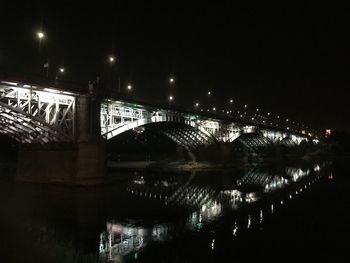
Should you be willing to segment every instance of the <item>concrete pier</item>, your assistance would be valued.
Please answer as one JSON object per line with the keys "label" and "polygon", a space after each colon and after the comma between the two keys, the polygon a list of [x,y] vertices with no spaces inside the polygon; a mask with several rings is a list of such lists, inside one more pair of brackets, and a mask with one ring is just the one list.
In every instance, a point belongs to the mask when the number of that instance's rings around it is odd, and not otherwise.
{"label": "concrete pier", "polygon": [[84,186],[102,184],[105,182],[105,142],[101,140],[68,145],[62,144],[34,145],[23,145],[19,150],[17,168],[17,175],[15,179],[18,182],[50,183],[55,184],[80,185]]}
{"label": "concrete pier", "polygon": [[16,181],[28,182],[61,184],[76,185],[95,185],[105,183],[105,169],[106,165],[105,152],[105,140],[102,139],[100,133],[100,102],[94,97],[90,95],[83,95],[78,98],[77,125],[77,135],[73,142],[61,143],[37,144],[22,144],[19,150]]}

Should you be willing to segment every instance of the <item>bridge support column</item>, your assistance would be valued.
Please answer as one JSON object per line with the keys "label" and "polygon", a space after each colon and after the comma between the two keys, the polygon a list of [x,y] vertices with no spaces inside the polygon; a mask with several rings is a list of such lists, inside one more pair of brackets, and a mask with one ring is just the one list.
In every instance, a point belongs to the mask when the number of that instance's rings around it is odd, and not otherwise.
{"label": "bridge support column", "polygon": [[34,182],[43,183],[57,183],[73,185],[93,185],[105,183],[105,141],[101,138],[99,125],[100,119],[100,112],[99,101],[87,95],[88,96],[81,96],[78,101],[77,118],[77,130],[78,136],[75,143],[35,144],[23,145],[19,151],[16,181]]}
{"label": "bridge support column", "polygon": [[40,183],[67,184],[68,185],[95,185],[105,183],[105,151],[104,142],[98,141],[92,142],[90,141],[82,143],[65,145],[59,144],[37,145],[25,145],[20,148],[18,156],[17,171],[16,181]]}

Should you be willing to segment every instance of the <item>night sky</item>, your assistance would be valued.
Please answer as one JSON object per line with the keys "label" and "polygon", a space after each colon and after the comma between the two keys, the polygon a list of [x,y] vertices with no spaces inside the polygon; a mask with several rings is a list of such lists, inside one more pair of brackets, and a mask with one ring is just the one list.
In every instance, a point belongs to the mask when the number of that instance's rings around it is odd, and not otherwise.
{"label": "night sky", "polygon": [[[196,100],[202,105],[223,108],[229,105],[228,98],[234,98],[236,110],[247,104],[251,108],[259,108],[264,113],[271,112],[317,129],[350,130],[349,116],[350,52],[350,10],[329,8],[320,9],[311,4],[299,9],[239,9],[229,4],[204,4],[193,6],[170,2],[174,5],[124,3],[115,1],[111,4],[94,3],[74,4],[63,1],[56,1],[51,4],[23,3],[2,5],[0,20],[0,71],[27,76],[43,76],[41,65],[48,56],[50,60],[51,78],[55,75],[59,66],[64,66],[66,70],[62,80],[86,88],[88,81],[100,76],[102,82],[108,83],[110,74],[120,77],[122,91],[126,90],[127,83],[132,83],[135,96],[154,102],[166,101],[169,94],[169,77],[175,77],[174,94],[176,104],[191,107]],[[35,34],[41,27],[47,35],[39,51],[39,42]],[[110,53],[117,57],[112,69],[108,61]],[[210,102],[206,95],[208,90],[213,92]]]}

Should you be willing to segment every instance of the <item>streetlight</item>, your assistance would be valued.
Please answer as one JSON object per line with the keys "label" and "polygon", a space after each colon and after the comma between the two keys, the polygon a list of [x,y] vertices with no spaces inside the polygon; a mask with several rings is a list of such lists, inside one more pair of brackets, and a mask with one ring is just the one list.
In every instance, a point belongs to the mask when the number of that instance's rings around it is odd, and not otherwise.
{"label": "streetlight", "polygon": [[[46,37],[45,33],[41,30],[40,30],[36,32],[36,37],[37,37],[39,41],[38,46],[38,63],[41,71],[42,64],[41,63],[41,57],[40,52],[41,54],[41,48],[42,42]],[[44,65],[43,66],[45,71],[46,68],[46,76],[48,79],[49,69],[49,62],[47,57]]]}
{"label": "streetlight", "polygon": [[[113,87],[113,67],[112,67],[116,60],[117,59],[113,56],[115,55],[110,55],[108,58],[108,62],[110,63],[111,67],[110,77],[112,84],[111,84]],[[121,91],[120,88],[121,90],[120,83],[120,77],[118,73],[118,90],[119,94]]]}
{"label": "streetlight", "polygon": [[61,67],[60,68],[59,66],[58,71],[56,75],[55,80],[57,82],[59,78],[59,75],[63,75],[65,71],[65,68]]}
{"label": "streetlight", "polygon": [[109,56],[109,61],[111,64],[114,63],[115,59],[114,56]]}
{"label": "streetlight", "polygon": [[195,107],[198,107],[199,105],[198,101],[196,104],[195,102]]}
{"label": "streetlight", "polygon": [[174,82],[174,78],[170,78],[169,82],[170,80],[170,83],[173,83]]}
{"label": "streetlight", "polygon": [[127,85],[127,89],[129,92],[132,88],[132,87],[129,83],[129,85]]}
{"label": "streetlight", "polygon": [[207,94],[208,95],[210,96],[211,95],[211,91],[208,91]]}
{"label": "streetlight", "polygon": [[169,101],[173,101],[174,98],[171,94],[169,97]]}
{"label": "streetlight", "polygon": [[39,40],[41,40],[45,38],[45,33],[42,31],[38,31],[37,34],[37,38],[38,36]]}
{"label": "streetlight", "polygon": [[233,99],[229,99],[231,100],[228,102],[233,103]]}

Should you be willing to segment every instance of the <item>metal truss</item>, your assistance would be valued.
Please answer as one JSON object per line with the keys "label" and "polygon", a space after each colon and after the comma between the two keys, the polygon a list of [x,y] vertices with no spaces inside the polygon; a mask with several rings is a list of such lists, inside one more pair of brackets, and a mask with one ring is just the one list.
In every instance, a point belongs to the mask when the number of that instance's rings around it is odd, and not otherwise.
{"label": "metal truss", "polygon": [[190,131],[183,131],[182,136],[187,138],[186,141],[190,140],[193,136],[198,137],[198,134],[205,139],[209,137],[214,137],[218,141],[232,141],[238,137],[247,127],[234,123],[226,123],[221,121],[208,118],[197,115],[155,108],[135,104],[127,103],[120,101],[106,100],[101,103],[101,133],[104,138],[110,139],[128,130],[136,128],[150,123],[167,122],[181,123],[201,131],[201,133],[193,134],[192,130]]}
{"label": "metal truss", "polygon": [[268,146],[269,145],[273,143],[268,139],[261,134],[255,133],[248,133],[240,136],[237,140],[249,149],[255,150],[259,148]]}
{"label": "metal truss", "polygon": [[189,152],[192,159],[195,159],[191,151],[200,145],[211,144],[218,141],[225,142],[232,142],[237,140],[250,149],[255,150],[261,147],[265,147],[271,144],[284,144],[290,146],[298,145],[303,138],[295,135],[290,136],[291,140],[281,140],[289,134],[267,129],[260,130],[255,126],[236,123],[229,123],[196,115],[169,110],[155,108],[119,101],[105,100],[101,105],[101,133],[104,138],[110,139],[128,130],[134,129],[138,127],[153,123],[177,123],[186,124],[183,127],[170,125],[167,127],[162,125],[162,133],[178,144],[182,146]]}
{"label": "metal truss", "polygon": [[290,137],[286,137],[284,138],[280,141],[280,145],[281,144],[285,146],[291,147],[295,146],[299,144],[298,141],[294,140]]}
{"label": "metal truss", "polygon": [[20,142],[25,143],[35,143],[64,142],[74,140],[75,134],[75,106],[76,100],[74,95],[67,95],[57,90],[49,89],[42,89],[38,87],[26,85],[18,86],[20,84],[12,83],[0,82],[0,132],[7,135]]}

